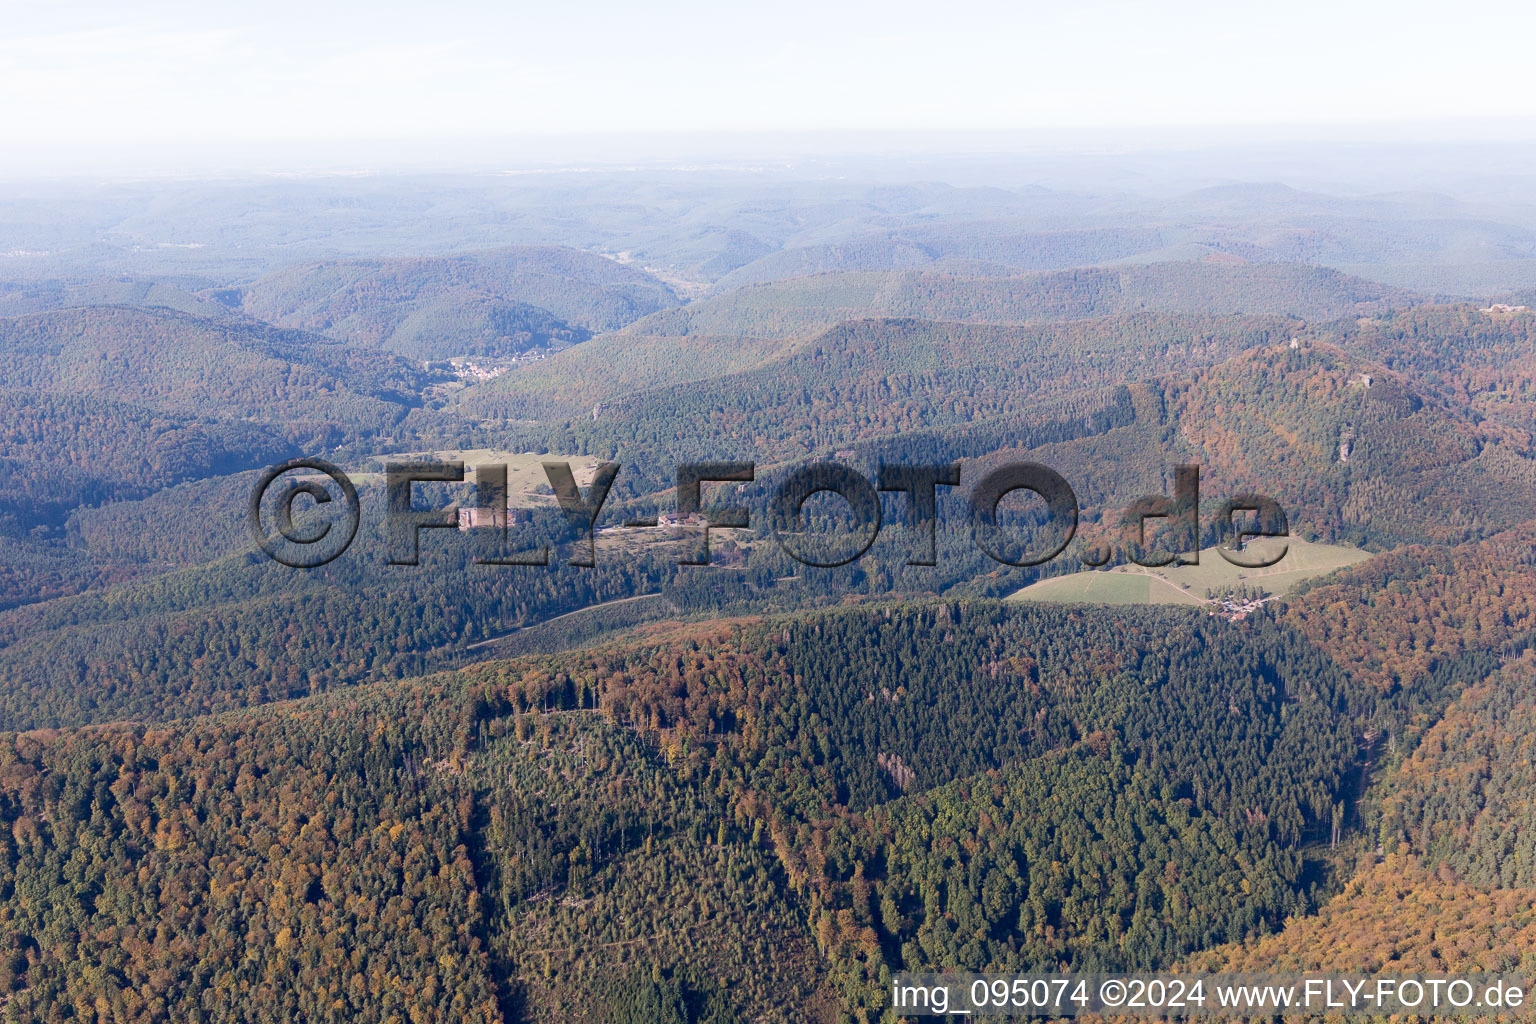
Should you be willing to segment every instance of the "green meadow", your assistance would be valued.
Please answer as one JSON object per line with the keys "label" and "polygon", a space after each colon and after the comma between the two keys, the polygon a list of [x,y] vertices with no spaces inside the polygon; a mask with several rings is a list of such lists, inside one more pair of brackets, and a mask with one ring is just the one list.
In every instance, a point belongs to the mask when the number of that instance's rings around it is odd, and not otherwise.
{"label": "green meadow", "polygon": [[[1205,604],[1207,590],[1220,594],[1244,587],[1281,597],[1299,582],[1370,558],[1369,553],[1350,547],[1313,543],[1292,537],[1285,540],[1286,553],[1275,565],[1261,569],[1246,569],[1227,562],[1214,547],[1201,550],[1198,564],[1152,568],[1132,565],[1085,571],[1043,580],[1012,594],[1008,600],[1021,600],[1118,605],[1139,604]],[[1262,554],[1272,554],[1282,541],[1268,540],[1250,543],[1249,550]]]}

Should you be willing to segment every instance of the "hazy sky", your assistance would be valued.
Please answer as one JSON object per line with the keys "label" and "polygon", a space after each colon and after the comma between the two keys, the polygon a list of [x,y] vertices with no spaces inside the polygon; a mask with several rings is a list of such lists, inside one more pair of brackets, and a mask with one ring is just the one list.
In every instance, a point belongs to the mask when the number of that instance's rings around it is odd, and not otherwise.
{"label": "hazy sky", "polygon": [[1097,0],[834,3],[795,0],[754,6],[693,2],[474,3],[100,2],[96,0],[0,0],[0,138],[12,164],[65,147],[166,142],[211,144],[276,140],[420,139],[552,132],[1026,130],[1105,131],[1127,127],[1478,120],[1536,138],[1536,77],[1528,56],[1536,31],[1536,4],[1380,2],[1120,2]]}

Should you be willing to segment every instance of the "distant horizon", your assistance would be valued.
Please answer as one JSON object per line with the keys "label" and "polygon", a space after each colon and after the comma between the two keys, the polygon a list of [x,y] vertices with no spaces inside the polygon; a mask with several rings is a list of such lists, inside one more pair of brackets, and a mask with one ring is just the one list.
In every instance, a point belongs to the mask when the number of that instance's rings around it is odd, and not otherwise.
{"label": "distant horizon", "polygon": [[[1471,176],[1520,178],[1536,184],[1529,160],[1536,155],[1536,122],[1469,121],[1396,123],[1122,127],[1075,131],[718,131],[586,132],[332,140],[167,141],[107,146],[88,142],[12,148],[0,153],[0,185],[59,184],[435,175],[759,173],[794,178],[860,177],[912,181],[928,177],[951,184],[1000,185],[1010,172],[1027,173],[1042,167],[1151,162],[1173,175],[1237,182],[1286,182],[1286,164],[1303,170],[1303,178],[1352,184],[1347,165],[1386,165],[1374,188],[1361,178],[1357,187],[1367,193],[1393,190],[1390,178],[1423,173],[1423,168]],[[1470,152],[1480,157],[1474,166],[1465,159]],[[946,170],[962,179],[951,183]]]}

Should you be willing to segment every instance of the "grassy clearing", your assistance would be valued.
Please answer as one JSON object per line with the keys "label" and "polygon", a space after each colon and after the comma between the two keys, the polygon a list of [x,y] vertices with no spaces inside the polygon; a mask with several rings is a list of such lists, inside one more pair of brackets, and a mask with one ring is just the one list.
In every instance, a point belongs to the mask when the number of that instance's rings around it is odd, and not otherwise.
{"label": "grassy clearing", "polygon": [[[1229,564],[1213,547],[1201,550],[1199,564],[1151,569],[1132,565],[1100,570],[1089,570],[1041,581],[1012,594],[1008,600],[1024,600],[1110,604],[1204,604],[1207,590],[1220,594],[1246,587],[1280,597],[1301,581],[1368,559],[1369,553],[1345,546],[1310,543],[1298,538],[1288,538],[1286,555],[1273,566],[1262,569],[1246,569]],[[1252,543],[1249,550],[1268,555],[1278,549],[1279,540]]]}

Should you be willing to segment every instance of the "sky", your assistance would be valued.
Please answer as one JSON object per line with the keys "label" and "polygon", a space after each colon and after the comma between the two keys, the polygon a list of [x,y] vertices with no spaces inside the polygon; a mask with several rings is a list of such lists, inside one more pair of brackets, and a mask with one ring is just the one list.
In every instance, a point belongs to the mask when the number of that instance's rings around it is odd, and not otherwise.
{"label": "sky", "polygon": [[13,167],[153,149],[217,151],[259,146],[434,148],[445,140],[600,135],[640,139],[676,133],[963,133],[1109,140],[1138,133],[1344,131],[1349,126],[1536,138],[1536,95],[1527,42],[1536,37],[1536,4],[1314,1],[1256,4],[1100,0],[835,3],[792,0],[760,5],[678,2],[497,3],[217,2],[100,2],[96,0],[0,0],[0,161]]}

